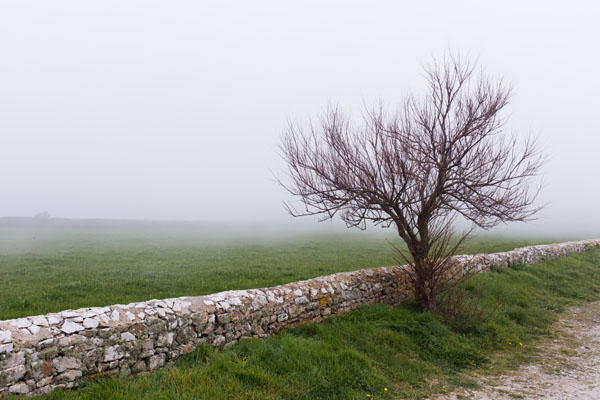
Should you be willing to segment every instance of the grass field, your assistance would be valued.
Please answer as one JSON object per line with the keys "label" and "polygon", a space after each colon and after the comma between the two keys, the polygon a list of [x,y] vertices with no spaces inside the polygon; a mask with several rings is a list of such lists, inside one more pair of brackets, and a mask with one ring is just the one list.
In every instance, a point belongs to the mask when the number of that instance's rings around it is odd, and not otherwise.
{"label": "grass field", "polygon": [[[275,236],[246,235],[234,237],[218,232],[214,233],[189,229],[29,228],[5,228],[0,228],[0,320],[91,306],[101,306],[160,298],[199,295],[228,290],[271,286],[337,272],[394,264],[394,257],[388,239],[399,245],[393,235],[354,233],[307,235],[282,234]],[[553,241],[548,238],[511,239],[489,236],[484,236],[469,243],[463,252],[488,252],[503,251],[526,245]]]}
{"label": "grass field", "polygon": [[550,325],[567,306],[600,299],[600,249],[530,266],[518,266],[500,269],[476,276],[465,284],[465,290],[491,310],[496,310],[488,320],[480,321],[464,317],[457,323],[446,323],[434,315],[418,312],[410,303],[400,306],[370,305],[345,315],[331,318],[320,324],[309,323],[264,340],[245,340],[221,351],[205,346],[179,359],[174,367],[143,376],[95,379],[79,390],[56,391],[40,398],[45,400],[106,399],[374,399],[425,398],[437,392],[455,387],[473,385],[468,374],[474,370],[490,373],[499,373],[533,357],[535,342],[547,334]]}

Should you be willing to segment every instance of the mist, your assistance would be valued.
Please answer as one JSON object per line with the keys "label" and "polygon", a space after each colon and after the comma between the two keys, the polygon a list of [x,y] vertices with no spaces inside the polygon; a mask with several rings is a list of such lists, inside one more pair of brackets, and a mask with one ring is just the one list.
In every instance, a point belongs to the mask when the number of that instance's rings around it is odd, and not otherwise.
{"label": "mist", "polygon": [[[542,173],[543,189],[537,202],[547,204],[535,222],[498,227],[497,233],[600,233],[600,214],[595,210],[600,194],[598,182],[600,137],[596,115],[600,107],[600,45],[599,5],[589,2],[487,2],[307,1],[299,3],[268,1],[241,2],[133,1],[124,2],[36,1],[0,1],[0,216],[31,216],[44,211],[61,218],[138,220],[225,221],[233,229],[244,224],[254,232],[266,226],[317,227],[316,219],[295,220],[287,214],[281,202],[292,199],[274,180],[285,169],[276,148],[289,119],[302,123],[318,116],[328,104],[339,104],[360,118],[360,107],[379,101],[393,106],[411,91],[419,95],[425,87],[421,66],[450,47],[472,56],[486,72],[510,82],[514,89],[510,110],[509,129],[538,136],[549,159]],[[342,229],[340,222],[321,224],[318,229]]]}

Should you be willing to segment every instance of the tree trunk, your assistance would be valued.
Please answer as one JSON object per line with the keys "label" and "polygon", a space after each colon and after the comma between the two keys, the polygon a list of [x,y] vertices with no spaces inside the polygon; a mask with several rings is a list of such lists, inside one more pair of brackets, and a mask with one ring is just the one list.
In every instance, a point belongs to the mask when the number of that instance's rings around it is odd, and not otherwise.
{"label": "tree trunk", "polygon": [[429,262],[425,257],[416,256],[414,262],[414,273],[412,281],[413,291],[417,304],[423,311],[437,313],[439,310],[436,298],[436,291],[432,283],[434,280],[433,271]]}

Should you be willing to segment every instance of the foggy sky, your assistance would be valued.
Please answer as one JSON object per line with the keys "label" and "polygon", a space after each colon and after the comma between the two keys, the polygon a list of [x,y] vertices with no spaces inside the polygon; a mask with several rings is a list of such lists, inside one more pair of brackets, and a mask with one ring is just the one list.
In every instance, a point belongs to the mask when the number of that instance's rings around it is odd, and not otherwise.
{"label": "foggy sky", "polygon": [[281,202],[290,198],[273,180],[284,167],[275,150],[288,118],[300,122],[316,116],[331,102],[355,110],[371,102],[397,103],[409,89],[418,94],[425,88],[421,65],[450,47],[479,58],[480,64],[490,74],[503,77],[514,86],[509,126],[524,133],[538,133],[549,160],[542,174],[545,186],[539,201],[550,203],[531,227],[556,229],[563,225],[590,230],[600,226],[598,173],[600,169],[598,115],[600,108],[600,40],[599,7],[590,1],[551,2],[547,1],[321,1],[42,1],[0,0],[0,215],[31,215],[44,211],[60,217],[87,218],[273,220],[289,221]]}

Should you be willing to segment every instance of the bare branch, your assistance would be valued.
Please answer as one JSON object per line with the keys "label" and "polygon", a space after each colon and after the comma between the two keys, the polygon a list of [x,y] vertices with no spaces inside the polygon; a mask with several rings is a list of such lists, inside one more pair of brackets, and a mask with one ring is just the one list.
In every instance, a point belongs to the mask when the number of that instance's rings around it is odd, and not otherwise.
{"label": "bare branch", "polygon": [[424,97],[408,96],[395,113],[387,113],[381,103],[364,111],[359,124],[352,124],[349,117],[338,107],[329,107],[320,120],[306,129],[291,123],[281,139],[280,152],[287,164],[287,180],[278,182],[301,201],[304,208],[298,211],[288,202],[285,206],[292,216],[321,215],[324,220],[339,215],[349,227],[365,228],[369,222],[376,225],[393,226],[407,245],[410,256],[410,278],[416,298],[424,309],[436,310],[435,296],[465,279],[448,260],[468,235],[454,236],[452,228],[455,218],[460,216],[478,227],[488,229],[501,223],[530,220],[541,208],[533,205],[539,190],[529,184],[538,174],[544,160],[535,140],[530,138],[521,143],[515,135],[506,135],[504,112],[512,91],[502,80],[493,80],[475,72],[475,65],[457,54],[449,54],[441,60],[433,62],[424,70],[428,89]]}

